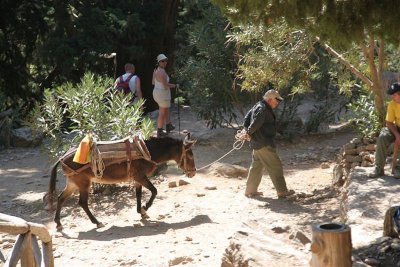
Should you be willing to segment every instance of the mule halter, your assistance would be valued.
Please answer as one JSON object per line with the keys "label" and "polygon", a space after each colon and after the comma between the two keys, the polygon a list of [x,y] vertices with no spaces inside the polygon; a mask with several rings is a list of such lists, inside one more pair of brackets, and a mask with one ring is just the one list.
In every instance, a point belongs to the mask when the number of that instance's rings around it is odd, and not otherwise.
{"label": "mule halter", "polygon": [[191,148],[185,149],[185,147],[182,143],[182,149],[181,158],[180,160],[179,167],[184,170],[185,174],[187,174],[191,172],[196,172],[196,168],[192,169],[187,169],[187,151]]}

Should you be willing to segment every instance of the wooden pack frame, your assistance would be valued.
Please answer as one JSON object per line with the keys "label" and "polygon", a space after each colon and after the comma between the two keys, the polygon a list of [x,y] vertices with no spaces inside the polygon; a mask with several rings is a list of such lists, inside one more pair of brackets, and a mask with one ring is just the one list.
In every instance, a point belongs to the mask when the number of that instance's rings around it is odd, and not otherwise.
{"label": "wooden pack frame", "polygon": [[[91,151],[96,150],[99,154],[103,163],[104,168],[110,165],[123,162],[127,162],[127,173],[130,174],[130,164],[131,160],[139,159],[144,158],[145,160],[152,161],[151,156],[147,148],[145,143],[142,139],[137,136],[134,136],[131,141],[130,137],[125,138],[120,140],[110,141],[98,141],[93,140],[91,147]],[[61,159],[60,157],[60,163],[68,170],[66,175],[71,174],[76,174],[88,168],[92,168],[93,170],[92,161],[75,170],[73,169],[64,162],[64,159],[69,155],[68,151]],[[71,153],[75,153],[76,149],[69,152]],[[97,156],[92,153],[92,157],[96,158]],[[94,170],[95,174],[98,172]]]}
{"label": "wooden pack frame", "polygon": [[[112,161],[119,160],[124,161],[129,159],[128,151],[130,151],[130,160],[138,159],[139,158],[143,158],[147,160],[151,160],[150,154],[143,140],[137,136],[134,136],[132,141],[128,138],[123,139],[114,141],[104,141],[94,142],[93,145],[97,146],[98,151],[99,150],[101,157],[104,161]],[[127,140],[129,140],[129,149],[127,144]]]}

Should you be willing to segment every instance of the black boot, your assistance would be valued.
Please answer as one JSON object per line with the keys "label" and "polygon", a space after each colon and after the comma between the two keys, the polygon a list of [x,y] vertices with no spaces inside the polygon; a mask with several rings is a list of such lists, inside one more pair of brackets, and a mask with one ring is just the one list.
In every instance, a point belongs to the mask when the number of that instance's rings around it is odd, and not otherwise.
{"label": "black boot", "polygon": [[157,136],[158,138],[167,136],[167,133],[164,132],[163,128],[158,128],[157,131]]}
{"label": "black boot", "polygon": [[175,127],[175,126],[170,123],[166,124],[166,130],[167,134],[176,128]]}

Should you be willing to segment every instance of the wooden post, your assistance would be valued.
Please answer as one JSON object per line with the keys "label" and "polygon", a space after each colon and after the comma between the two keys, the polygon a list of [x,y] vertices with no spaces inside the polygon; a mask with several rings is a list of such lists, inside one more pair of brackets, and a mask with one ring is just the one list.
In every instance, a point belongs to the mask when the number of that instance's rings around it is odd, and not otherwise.
{"label": "wooden post", "polygon": [[23,235],[25,235],[24,241],[22,246],[21,265],[23,267],[38,267],[36,264],[34,257],[32,246],[32,235],[30,231]]}
{"label": "wooden post", "polygon": [[24,241],[25,235],[23,234],[19,234],[21,235],[18,235],[17,239],[10,253],[9,257],[8,257],[4,266],[11,267],[12,267],[16,266],[22,254],[22,248]]}
{"label": "wooden post", "polygon": [[42,257],[43,259],[41,267],[54,267],[54,260],[52,247],[52,243],[51,241],[46,243],[42,242]]}
{"label": "wooden post", "polygon": [[[54,267],[54,260],[52,248],[52,238],[47,229],[44,225],[25,221],[25,220],[12,216],[0,213],[0,233],[3,232],[10,234],[18,234],[17,240],[12,249],[9,256],[5,262],[4,267],[15,267],[20,260],[22,267]],[[42,254],[40,251],[37,236],[42,242]],[[5,258],[0,252],[0,259]]]}
{"label": "wooden post", "polygon": [[42,254],[40,250],[39,243],[38,245],[38,240],[35,235],[32,234],[31,236],[32,242],[32,248],[34,259],[36,265],[34,266],[39,267],[42,265]]}
{"label": "wooden post", "polygon": [[352,263],[351,256],[352,252],[351,233],[350,227],[342,224],[332,223],[325,223],[325,224],[312,225],[312,245],[311,243],[312,258],[310,262],[310,266],[315,267],[351,267]]}

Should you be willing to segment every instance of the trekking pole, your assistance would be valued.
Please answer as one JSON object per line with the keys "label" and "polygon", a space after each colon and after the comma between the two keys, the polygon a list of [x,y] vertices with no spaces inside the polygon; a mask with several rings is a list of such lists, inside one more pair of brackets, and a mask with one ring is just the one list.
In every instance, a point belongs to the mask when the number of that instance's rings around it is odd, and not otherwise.
{"label": "trekking pole", "polygon": [[178,91],[179,93],[179,84],[176,84],[176,88],[177,102],[178,119],[178,132],[180,136],[180,109],[179,96]]}

